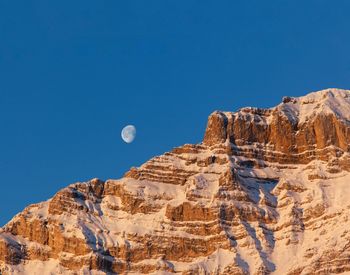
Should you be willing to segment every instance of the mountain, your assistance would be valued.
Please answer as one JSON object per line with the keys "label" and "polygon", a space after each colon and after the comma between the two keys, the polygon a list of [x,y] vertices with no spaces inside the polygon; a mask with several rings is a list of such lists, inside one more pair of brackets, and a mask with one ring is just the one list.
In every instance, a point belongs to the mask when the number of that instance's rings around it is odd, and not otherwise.
{"label": "mountain", "polygon": [[203,142],[195,145],[186,144],[160,156],[155,157],[138,168],[132,168],[122,179],[102,181],[98,179],[73,184],[61,190],[48,201],[28,206],[24,211],[16,215],[0,232],[0,269],[3,274],[238,274],[350,274],[350,90],[328,89],[297,98],[284,97],[281,104],[270,109],[252,108],[243,108],[235,112],[215,112],[210,115]]}

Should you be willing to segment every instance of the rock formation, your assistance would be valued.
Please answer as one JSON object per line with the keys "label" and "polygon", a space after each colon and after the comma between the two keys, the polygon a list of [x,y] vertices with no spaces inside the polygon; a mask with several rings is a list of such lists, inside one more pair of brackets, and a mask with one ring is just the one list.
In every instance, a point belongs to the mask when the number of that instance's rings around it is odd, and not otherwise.
{"label": "rock formation", "polygon": [[196,145],[187,144],[150,160],[138,168],[132,168],[122,179],[102,181],[97,179],[73,184],[60,191],[48,201],[31,205],[12,219],[0,232],[0,269],[3,274],[209,274],[340,274],[350,271],[350,90],[328,89],[297,98],[285,97],[280,105],[269,109],[243,108],[236,112],[215,112],[210,115],[203,142]]}

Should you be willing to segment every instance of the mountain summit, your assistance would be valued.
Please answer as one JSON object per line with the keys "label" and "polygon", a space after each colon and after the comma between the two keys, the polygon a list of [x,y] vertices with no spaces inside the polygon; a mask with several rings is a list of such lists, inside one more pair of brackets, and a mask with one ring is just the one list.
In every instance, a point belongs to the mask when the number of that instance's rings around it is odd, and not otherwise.
{"label": "mountain summit", "polygon": [[61,190],[48,201],[28,206],[0,230],[0,269],[3,274],[209,274],[338,274],[350,272],[350,154],[350,90],[328,89],[299,97],[284,97],[278,106],[267,109],[247,107],[234,112],[215,112],[210,115],[203,142],[196,145],[187,144],[162,155],[153,158],[140,167],[130,169],[122,179],[102,181],[98,179],[73,184]]}
{"label": "mountain summit", "polygon": [[315,159],[328,159],[332,156],[338,156],[349,150],[350,130],[350,90],[328,89],[322,91],[311,93],[306,96],[297,98],[284,97],[282,103],[275,107],[269,109],[251,108],[242,108],[237,113],[223,112],[214,112],[210,117],[203,144],[211,146],[229,141],[229,147],[233,143],[234,150],[251,152],[266,160],[290,163],[305,163]]}

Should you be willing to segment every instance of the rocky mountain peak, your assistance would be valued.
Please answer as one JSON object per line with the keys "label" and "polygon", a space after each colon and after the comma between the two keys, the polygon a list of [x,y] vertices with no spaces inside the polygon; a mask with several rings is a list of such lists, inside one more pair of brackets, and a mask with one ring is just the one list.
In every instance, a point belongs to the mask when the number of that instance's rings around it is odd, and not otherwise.
{"label": "rocky mountain peak", "polygon": [[214,112],[209,116],[208,123],[203,142],[206,146],[215,146],[229,141],[234,151],[251,151],[267,160],[288,163],[306,163],[318,158],[327,159],[341,156],[345,152],[349,152],[350,126],[350,90],[328,89],[317,92],[314,92],[302,97],[284,97],[280,105],[267,109],[246,107],[234,112]]}
{"label": "rocky mountain peak", "polygon": [[123,178],[103,181],[98,179],[74,183],[59,191],[50,200],[28,206],[0,230],[0,273],[4,275],[15,274],[97,274],[215,274],[252,275],[343,274],[350,271],[350,201],[350,161],[348,145],[349,139],[349,91],[329,89],[298,98],[284,97],[278,106],[267,109],[246,107],[234,112],[215,112],[210,115],[203,142],[199,144],[186,144],[151,159],[139,167],[131,168]]}

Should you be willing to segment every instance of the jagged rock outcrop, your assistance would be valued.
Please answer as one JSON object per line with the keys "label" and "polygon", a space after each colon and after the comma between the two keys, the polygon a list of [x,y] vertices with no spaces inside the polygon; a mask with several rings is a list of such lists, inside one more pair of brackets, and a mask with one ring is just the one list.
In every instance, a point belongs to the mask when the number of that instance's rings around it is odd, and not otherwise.
{"label": "jagged rock outcrop", "polygon": [[307,163],[312,160],[319,159],[327,161],[332,157],[338,157],[350,150],[349,142],[350,138],[350,99],[348,90],[328,89],[320,92],[312,93],[305,97],[284,99],[282,104],[270,109],[250,108],[242,108],[237,113],[221,112],[215,112],[210,115],[208,124],[203,143],[208,146],[214,146],[227,140],[232,143],[237,154],[244,154],[270,161],[282,163]]}
{"label": "jagged rock outcrop", "polygon": [[122,179],[102,181],[97,179],[73,184],[63,189],[48,201],[32,205],[14,217],[0,232],[0,269],[3,274],[83,274],[315,274],[332,274],[350,272],[350,186],[349,142],[350,138],[350,91],[329,89],[298,98],[285,97],[280,105],[271,109],[244,108],[235,113],[215,112],[210,115],[203,143],[195,145],[187,144],[148,161],[140,167],[130,169]]}

